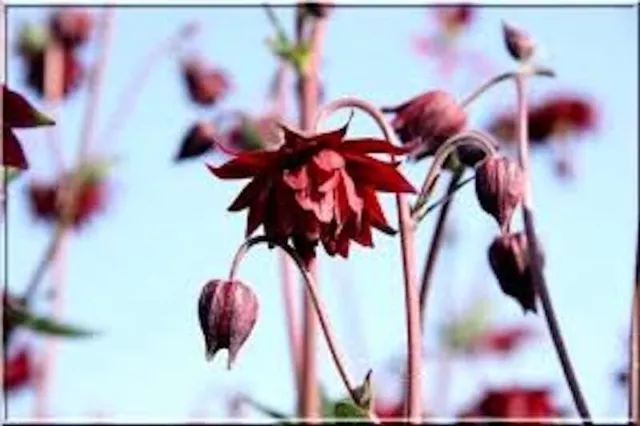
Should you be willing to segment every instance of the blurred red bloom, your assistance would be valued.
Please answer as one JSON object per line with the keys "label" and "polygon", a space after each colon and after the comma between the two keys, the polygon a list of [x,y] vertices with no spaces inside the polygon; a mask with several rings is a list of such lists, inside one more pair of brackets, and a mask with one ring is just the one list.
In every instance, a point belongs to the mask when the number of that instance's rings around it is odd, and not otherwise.
{"label": "blurred red bloom", "polygon": [[86,10],[78,8],[64,8],[54,12],[50,19],[50,27],[52,36],[67,48],[76,48],[86,43],[89,38],[93,25],[93,19],[90,13]]}
{"label": "blurred red bloom", "polygon": [[5,392],[11,392],[19,390],[30,384],[33,378],[34,372],[33,364],[30,352],[28,348],[24,347],[18,350],[15,354],[6,358],[5,363],[5,374],[4,372],[5,388]]}
{"label": "blurred red bloom", "polygon": [[264,225],[266,237],[285,244],[290,238],[302,257],[308,262],[315,254],[315,247],[320,240],[329,255],[339,254],[347,258],[350,244],[351,239],[364,246],[373,247],[371,228],[374,227],[386,233],[394,232],[387,222],[376,195],[376,191],[397,193],[404,192],[415,192],[414,188],[396,169],[396,164],[384,162],[368,156],[373,153],[404,154],[406,150],[394,146],[387,141],[369,138],[345,140],[347,125],[339,129],[325,133],[306,136],[284,127],[284,142],[277,151],[244,152],[220,167],[209,166],[212,173],[220,179],[236,179],[253,178],[228,209],[231,211],[249,210],[246,236],[251,235],[260,225]]}
{"label": "blurred red bloom", "polygon": [[392,421],[402,419],[404,418],[404,403],[402,400],[397,402],[393,402],[377,400],[374,405],[374,410],[377,417],[382,421]]}
{"label": "blurred red bloom", "polygon": [[[33,182],[28,186],[28,194],[31,211],[34,216],[49,222],[56,222],[62,219],[63,211],[63,207],[60,201],[59,194],[61,188],[68,184],[71,175],[68,175],[57,181],[51,183]],[[78,198],[75,205],[75,211],[72,220],[73,227],[80,228],[85,224],[106,206],[106,186],[102,177],[95,173],[88,173],[82,180],[78,192]]]}
{"label": "blurred red bloom", "polygon": [[12,129],[34,127],[54,124],[54,122],[43,114],[39,112],[22,96],[16,92],[10,90],[3,84],[3,93],[2,97],[3,107],[2,128],[3,134],[2,165],[25,169],[28,167],[28,163],[18,139]]}
{"label": "blurred red bloom", "polygon": [[[63,48],[62,53],[62,73],[61,80],[63,96],[68,96],[80,86],[85,74],[84,66],[74,51],[68,48]],[[27,72],[26,81],[28,86],[41,96],[45,96],[46,55],[46,49],[24,57]]]}
{"label": "blurred red bloom", "polygon": [[562,412],[555,406],[550,393],[550,389],[544,388],[532,388],[510,387],[509,388],[495,389],[487,391],[480,399],[477,403],[463,413],[460,417],[467,417],[480,418],[484,417],[493,418],[522,419],[530,419],[557,418],[562,416]]}
{"label": "blurred red bloom", "polygon": [[[557,138],[576,133],[580,133],[595,130],[597,123],[597,112],[593,102],[585,98],[575,95],[558,94],[531,108],[529,112],[529,137],[531,142],[535,144],[545,144],[552,138]],[[497,137],[507,143],[513,142],[517,139],[516,124],[516,112],[510,112],[499,115],[489,126],[489,131]]]}
{"label": "blurred red bloom", "polygon": [[435,19],[445,33],[452,36],[458,34],[463,29],[467,27],[472,23],[473,19],[476,15],[473,7],[468,5],[457,5],[459,6],[441,7],[435,8]]}
{"label": "blurred red bloom", "polygon": [[214,68],[202,61],[194,58],[183,63],[183,74],[189,96],[194,103],[204,106],[212,106],[222,99],[230,90],[231,84],[227,75],[224,71]]}
{"label": "blurred red bloom", "polygon": [[485,352],[503,355],[508,355],[523,345],[524,343],[535,335],[534,331],[529,328],[521,326],[515,326],[496,329],[492,329],[487,331],[478,338],[473,344],[473,352]]}

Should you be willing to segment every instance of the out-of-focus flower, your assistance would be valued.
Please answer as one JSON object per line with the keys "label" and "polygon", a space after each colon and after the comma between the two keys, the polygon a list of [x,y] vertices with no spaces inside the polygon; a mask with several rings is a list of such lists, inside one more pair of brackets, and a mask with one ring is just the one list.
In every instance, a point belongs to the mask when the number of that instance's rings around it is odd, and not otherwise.
{"label": "out-of-focus flower", "polygon": [[[535,303],[537,293],[533,282],[531,266],[531,260],[529,254],[526,235],[522,232],[509,234],[501,234],[493,241],[489,248],[488,253],[489,262],[503,292],[518,301],[525,313],[528,311],[537,312]],[[540,253],[540,260],[543,261],[543,255]]]}
{"label": "out-of-focus flower", "polygon": [[[61,53],[61,73],[62,95],[66,97],[79,88],[85,75],[85,71],[84,66],[73,50],[64,47]],[[46,49],[24,58],[27,71],[26,81],[27,85],[35,91],[40,96],[45,96],[46,56]]]}
{"label": "out-of-focus flower", "polygon": [[412,157],[417,160],[433,154],[446,140],[463,130],[467,121],[467,114],[453,97],[445,91],[433,90],[411,99],[398,106],[383,108],[382,112],[395,114],[392,125],[402,143],[413,148]]}
{"label": "out-of-focus flower", "polygon": [[434,13],[435,19],[439,27],[443,34],[451,38],[455,37],[461,33],[461,31],[469,27],[476,15],[476,12],[472,6],[466,5],[456,5],[458,6],[439,7],[435,8]]}
{"label": "out-of-focus flower", "polygon": [[34,377],[34,368],[30,349],[26,347],[22,347],[12,355],[7,357],[5,361],[4,370],[5,391],[9,393],[23,389],[31,383]]}
{"label": "out-of-focus flower", "polygon": [[180,147],[175,157],[175,161],[179,162],[186,159],[198,157],[214,149],[215,145],[215,139],[217,136],[216,128],[212,123],[201,121],[191,126],[187,133],[184,137]]}
{"label": "out-of-focus flower", "polygon": [[93,20],[92,16],[87,10],[78,8],[63,8],[54,12],[50,18],[50,27],[52,36],[67,48],[74,49],[86,43],[90,36],[93,25]]}
{"label": "out-of-focus flower", "polygon": [[[539,104],[532,107],[529,112],[529,139],[532,144],[546,144],[551,138],[560,138],[576,134],[578,135],[595,130],[597,123],[597,113],[593,102],[584,97],[571,94],[556,94],[543,101]],[[516,111],[503,113],[490,123],[488,130],[505,143],[514,143],[517,139],[517,133],[516,122],[517,118]]]}
{"label": "out-of-focus flower", "polygon": [[535,48],[535,44],[530,35],[519,29],[513,26],[503,22],[503,36],[507,50],[512,57],[513,58],[519,61],[526,61],[534,54]]}
{"label": "out-of-focus flower", "polygon": [[229,92],[231,85],[229,78],[223,70],[215,68],[196,58],[192,58],[183,63],[183,73],[186,86],[190,99],[195,103],[202,106],[212,106],[219,102]]}
{"label": "out-of-focus flower", "polygon": [[478,353],[485,353],[503,355],[509,355],[524,344],[524,343],[532,338],[535,334],[531,328],[520,326],[514,326],[495,329],[489,329],[478,338],[472,345],[472,351]]}
{"label": "out-of-focus flower", "polygon": [[283,132],[279,123],[279,117],[273,114],[268,114],[260,117],[250,117],[246,115],[242,116],[236,125],[231,128],[227,136],[230,146],[239,151],[268,150],[273,150],[278,148],[283,142]]}
{"label": "out-of-focus flower", "polygon": [[50,42],[50,34],[45,26],[37,24],[28,23],[22,26],[20,30],[17,46],[17,52],[23,60],[44,51]]}
{"label": "out-of-focus flower", "polygon": [[64,209],[60,197],[62,189],[68,187],[70,181],[77,172],[82,174],[77,194],[77,198],[71,222],[76,229],[80,228],[87,223],[106,207],[107,199],[107,189],[103,170],[89,166],[72,174],[68,174],[53,182],[32,182],[28,188],[28,194],[31,211],[34,216],[49,222],[56,222],[63,219]]}
{"label": "out-of-focus flower", "polygon": [[14,129],[53,125],[55,122],[38,111],[21,95],[9,89],[3,84],[3,92],[2,96],[3,108],[2,128],[3,134],[2,165],[25,169],[29,166],[20,143],[13,131]]}
{"label": "out-of-focus flower", "polygon": [[508,231],[513,213],[522,200],[524,193],[524,177],[520,167],[517,163],[499,154],[495,154],[482,161],[476,169],[475,189],[478,200],[483,210],[495,218],[504,233]]}
{"label": "out-of-focus flower", "polygon": [[300,3],[299,7],[302,7],[304,13],[305,13],[316,18],[326,18],[331,10],[333,6],[330,2],[326,1],[320,2],[304,2]]}
{"label": "out-of-focus flower", "polygon": [[471,408],[463,412],[461,417],[484,418],[517,419],[542,419],[557,418],[561,416],[561,411],[556,407],[551,395],[550,389],[546,388],[534,388],[509,387],[505,388],[488,390]]}
{"label": "out-of-focus flower", "polygon": [[202,289],[198,304],[198,312],[201,329],[205,338],[206,354],[207,360],[211,360],[220,349],[227,349],[229,353],[228,360],[228,368],[230,369],[240,349],[254,328],[257,318],[259,307],[258,300],[251,288],[239,281],[210,280]]}
{"label": "out-of-focus flower", "polygon": [[414,188],[396,169],[397,165],[372,158],[368,154],[381,153],[401,155],[407,150],[392,145],[388,141],[369,138],[346,140],[345,136],[347,129],[346,125],[340,129],[306,137],[284,126],[284,143],[275,151],[244,152],[220,167],[209,166],[212,173],[220,179],[236,179],[253,178],[228,209],[231,211],[249,210],[246,236],[251,235],[260,225],[264,226],[266,235],[271,241],[286,243],[291,239],[299,254],[308,262],[315,254],[316,245],[321,242],[329,255],[339,254],[347,258],[351,240],[365,246],[373,247],[371,227],[387,233],[393,233],[385,218],[376,195],[377,191],[394,193],[415,192]]}
{"label": "out-of-focus flower", "polygon": [[391,402],[383,400],[376,400],[374,404],[374,410],[377,417],[382,421],[396,421],[404,419],[405,416],[404,411],[404,403],[402,400],[395,402]]}

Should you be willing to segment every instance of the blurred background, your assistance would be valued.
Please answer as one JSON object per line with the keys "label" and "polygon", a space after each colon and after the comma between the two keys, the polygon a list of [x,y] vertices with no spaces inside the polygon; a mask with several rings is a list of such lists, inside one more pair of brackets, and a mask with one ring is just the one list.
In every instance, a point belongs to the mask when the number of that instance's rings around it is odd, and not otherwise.
{"label": "blurred background", "polygon": [[[209,279],[226,277],[234,254],[244,237],[246,213],[232,214],[226,210],[245,181],[220,181],[204,165],[220,164],[230,158],[209,142],[214,134],[242,149],[267,142],[237,135],[238,124],[279,113],[291,122],[297,118],[293,72],[278,80],[279,60],[265,41],[276,34],[262,7],[119,7],[111,10],[110,37],[103,54],[101,36],[105,9],[6,8],[7,85],[57,121],[54,127],[18,131],[31,168],[10,182],[6,223],[6,293],[18,296],[24,292],[54,235],[55,219],[45,201],[47,190],[74,164],[80,141],[90,135],[91,192],[82,203],[86,214],[68,234],[33,296],[32,310],[92,333],[53,338],[18,328],[5,348],[5,378],[15,370],[5,396],[7,420],[45,418],[149,421],[222,420],[229,417],[266,418],[256,402],[288,416],[295,413],[296,399],[277,252],[258,247],[247,257],[238,275],[255,290],[260,302],[259,321],[229,372],[225,352],[207,364],[196,308],[201,288]],[[531,79],[531,108],[571,98],[581,112],[548,131],[532,147],[533,193],[548,282],[571,358],[593,415],[599,420],[627,418],[626,388],[621,374],[627,367],[629,326],[638,217],[638,6],[628,7],[477,7],[447,19],[433,7],[334,7],[329,13],[320,69],[323,103],[347,95],[359,96],[378,106],[394,106],[430,89],[442,89],[461,99],[492,76],[516,67],[503,45],[502,19],[526,30],[539,44],[538,62],[556,70],[557,79]],[[487,248],[498,231],[494,221],[480,209],[471,183],[456,194],[430,296],[425,334],[424,395],[429,416],[448,419],[479,410],[486,395],[518,389],[538,390],[554,408],[548,416],[576,416],[542,313],[524,315],[518,303],[502,294],[487,262]],[[402,395],[402,372],[405,356],[404,296],[397,239],[379,233],[374,236],[375,249],[355,247],[348,260],[319,255],[319,283],[350,372],[358,382],[371,367],[378,410],[393,411]],[[515,89],[510,82],[497,86],[469,107],[470,126],[496,133],[510,154],[508,139],[497,123],[515,107]],[[320,333],[317,347],[320,383],[328,399],[343,398],[344,391]],[[417,231],[416,262],[421,272],[437,216],[436,209]],[[86,129],[92,66],[100,67],[101,81],[90,131]],[[404,163],[401,170],[416,187],[421,185],[431,160]],[[370,119],[357,112],[348,131],[354,135],[380,135]],[[288,34],[293,34],[294,7],[273,8]],[[388,221],[395,226],[394,197],[381,198]],[[342,123],[349,115],[340,113],[326,122],[327,129]],[[205,80],[194,90],[193,79]]]}

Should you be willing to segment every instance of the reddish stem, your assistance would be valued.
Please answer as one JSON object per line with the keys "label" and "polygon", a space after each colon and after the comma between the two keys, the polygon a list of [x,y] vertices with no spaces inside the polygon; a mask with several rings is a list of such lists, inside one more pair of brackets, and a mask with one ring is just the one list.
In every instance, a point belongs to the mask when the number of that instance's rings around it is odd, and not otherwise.
{"label": "reddish stem", "polygon": [[522,73],[517,73],[515,80],[518,104],[519,158],[525,182],[525,188],[523,200],[523,216],[528,245],[528,249],[534,285],[538,291],[545,314],[546,322],[565,376],[577,409],[585,424],[592,424],[590,414],[582,393],[561,332],[555,313],[540,261],[538,243],[535,230],[533,212],[533,204],[528,155],[528,120],[526,82],[526,75]]}

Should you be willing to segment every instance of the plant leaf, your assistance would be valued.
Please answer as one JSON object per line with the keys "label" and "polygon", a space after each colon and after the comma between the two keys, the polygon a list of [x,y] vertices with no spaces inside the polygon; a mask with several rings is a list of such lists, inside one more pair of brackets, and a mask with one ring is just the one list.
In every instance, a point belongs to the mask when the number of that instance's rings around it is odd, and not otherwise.
{"label": "plant leaf", "polygon": [[20,326],[28,328],[38,333],[48,335],[63,337],[88,337],[96,334],[95,332],[73,325],[63,323],[51,318],[36,315],[22,307],[13,305],[6,305],[6,311],[9,321],[16,326]]}

